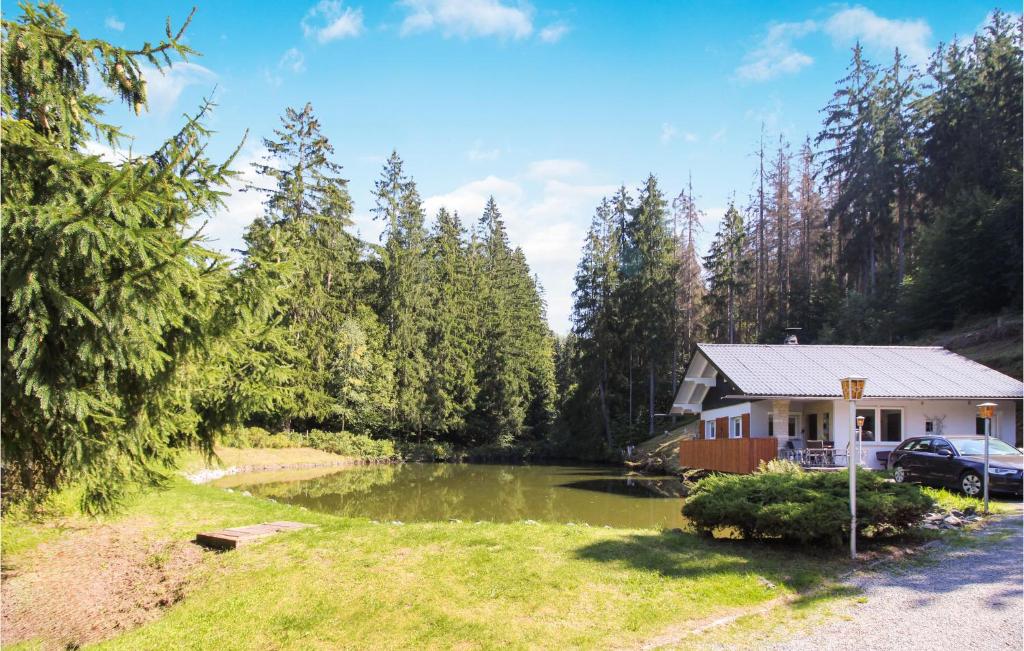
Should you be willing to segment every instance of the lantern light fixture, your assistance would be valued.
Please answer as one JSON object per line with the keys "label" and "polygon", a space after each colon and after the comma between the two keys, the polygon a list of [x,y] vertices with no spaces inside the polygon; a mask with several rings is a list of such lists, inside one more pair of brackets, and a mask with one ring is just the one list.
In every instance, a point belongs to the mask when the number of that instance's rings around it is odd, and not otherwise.
{"label": "lantern light fixture", "polygon": [[866,378],[858,376],[849,376],[841,380],[843,399],[849,401],[855,401],[863,398]]}
{"label": "lantern light fixture", "polygon": [[857,426],[858,428],[862,428],[864,424],[865,420],[865,416],[857,416],[856,419]]}

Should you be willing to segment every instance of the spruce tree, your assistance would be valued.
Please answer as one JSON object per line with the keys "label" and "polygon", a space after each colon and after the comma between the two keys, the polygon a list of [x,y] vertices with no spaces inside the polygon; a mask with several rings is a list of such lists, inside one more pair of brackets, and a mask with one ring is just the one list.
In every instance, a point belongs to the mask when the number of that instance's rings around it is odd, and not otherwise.
{"label": "spruce tree", "polygon": [[191,221],[216,210],[230,175],[226,163],[213,163],[205,154],[208,132],[202,124],[210,108],[207,104],[151,155],[127,157],[116,165],[84,152],[90,133],[116,145],[122,135],[118,128],[103,122],[104,99],[88,91],[89,83],[98,83],[139,113],[148,102],[141,62],[161,67],[194,53],[183,42],[185,27],[175,33],[168,25],[165,39],[132,51],[79,35],[56,4],[24,5],[18,20],[3,20],[2,75],[2,247],[3,366],[2,449],[6,488],[15,484],[32,493],[78,483],[84,486],[83,508],[90,511],[112,510],[131,484],[160,482],[179,448],[193,444],[211,447],[213,433],[201,425],[192,382],[215,337],[223,334],[211,321],[229,279],[224,259],[205,248]]}
{"label": "spruce tree", "polygon": [[426,421],[428,355],[427,350],[428,327],[431,320],[427,251],[427,238],[421,201],[414,182],[405,175],[401,158],[393,151],[375,185],[375,218],[383,222],[382,236],[384,243],[380,255],[380,290],[378,298],[381,316],[388,332],[388,346],[395,371],[395,390],[400,399],[396,402],[393,426],[406,431],[411,430],[419,434]]}
{"label": "spruce tree", "polygon": [[465,241],[465,231],[457,215],[442,208],[438,213],[434,229],[429,242],[429,272],[434,301],[426,341],[430,356],[426,386],[426,424],[428,429],[452,442],[465,443],[467,435],[467,417],[474,409],[477,392],[475,370],[479,354],[478,325],[479,316],[473,291],[468,245]]}
{"label": "spruce tree", "polygon": [[646,387],[647,434],[654,435],[654,416],[659,396],[659,374],[670,375],[672,335],[672,315],[676,298],[676,271],[675,248],[667,218],[667,205],[654,176],[650,175],[641,189],[636,206],[626,224],[621,268],[622,282],[619,288],[621,306],[628,318],[626,330],[642,369]]}
{"label": "spruce tree", "polygon": [[707,255],[704,259],[708,285],[706,297],[709,330],[718,341],[726,343],[737,343],[737,334],[741,329],[738,302],[749,286],[749,276],[752,265],[746,251],[747,235],[742,216],[731,202]]}

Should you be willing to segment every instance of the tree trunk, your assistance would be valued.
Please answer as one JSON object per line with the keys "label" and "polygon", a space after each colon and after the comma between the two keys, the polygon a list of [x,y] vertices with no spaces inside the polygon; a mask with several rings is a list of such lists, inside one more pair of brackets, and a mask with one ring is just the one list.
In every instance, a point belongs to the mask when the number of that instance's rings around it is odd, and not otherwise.
{"label": "tree trunk", "polygon": [[655,379],[654,364],[649,361],[649,384],[648,393],[649,420],[648,436],[654,436],[655,392]]}
{"label": "tree trunk", "polygon": [[603,361],[603,369],[602,378],[599,383],[599,387],[601,410],[605,433],[605,438],[610,451],[613,447],[613,442],[608,407],[606,397],[607,367],[607,362]]}

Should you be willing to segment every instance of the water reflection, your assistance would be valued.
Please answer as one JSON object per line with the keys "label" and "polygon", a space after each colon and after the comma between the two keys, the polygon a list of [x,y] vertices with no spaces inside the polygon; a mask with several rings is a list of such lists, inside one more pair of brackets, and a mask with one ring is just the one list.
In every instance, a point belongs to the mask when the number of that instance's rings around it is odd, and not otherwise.
{"label": "water reflection", "polygon": [[396,466],[372,466],[340,470],[328,469],[247,474],[224,478],[215,484],[325,512],[383,520],[432,521],[451,519],[497,521],[535,520],[621,527],[656,528],[681,526],[682,484],[673,477],[646,477],[615,468],[592,466],[532,466],[473,464],[407,464]]}

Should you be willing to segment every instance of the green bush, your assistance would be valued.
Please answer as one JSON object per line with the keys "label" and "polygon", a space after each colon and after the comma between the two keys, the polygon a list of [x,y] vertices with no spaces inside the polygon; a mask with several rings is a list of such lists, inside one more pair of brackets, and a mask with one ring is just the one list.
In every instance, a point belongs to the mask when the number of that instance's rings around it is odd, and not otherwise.
{"label": "green bush", "polygon": [[414,461],[432,462],[439,461],[458,461],[460,456],[455,450],[454,446],[448,442],[441,442],[429,441],[431,442],[409,443],[401,445],[399,451],[402,458],[407,460]]}
{"label": "green bush", "polygon": [[225,446],[243,448],[284,448],[295,447],[300,445],[287,435],[281,433],[273,434],[261,427],[245,427],[232,430],[220,437],[220,443]]}
{"label": "green bush", "polygon": [[[773,539],[801,543],[825,543],[839,547],[848,539],[850,526],[848,480],[847,472],[805,472],[791,464],[768,464],[752,475],[716,475],[705,478],[695,485],[683,506],[683,513],[699,531],[709,532],[719,527],[731,527],[748,539]],[[898,533],[917,523],[933,507],[933,500],[914,485],[888,482],[882,474],[860,469],[857,475],[858,534],[882,536]]]}
{"label": "green bush", "polygon": [[298,440],[304,445],[335,454],[373,460],[391,460],[399,458],[393,441],[385,439],[375,439],[365,435],[354,434],[347,432],[328,432],[314,429],[303,435],[299,435]]}

